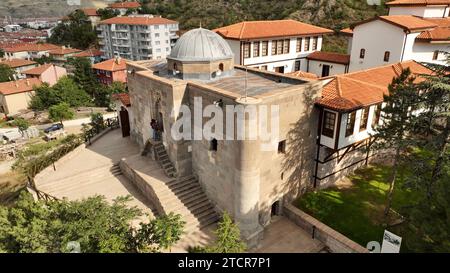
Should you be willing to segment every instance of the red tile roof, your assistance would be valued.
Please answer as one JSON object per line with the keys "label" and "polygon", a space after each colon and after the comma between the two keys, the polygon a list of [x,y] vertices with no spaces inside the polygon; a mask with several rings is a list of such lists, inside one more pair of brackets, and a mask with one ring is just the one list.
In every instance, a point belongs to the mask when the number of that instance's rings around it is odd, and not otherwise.
{"label": "red tile roof", "polygon": [[79,9],[87,16],[101,16],[97,13],[97,9],[95,8],[81,8],[83,9]]}
{"label": "red tile roof", "polygon": [[39,86],[43,83],[38,79],[34,78],[29,78],[31,79],[25,79],[14,81],[0,83],[0,94],[4,95],[8,95],[26,92],[30,92],[33,91],[33,86]]}
{"label": "red tile roof", "polygon": [[287,73],[287,75],[288,75],[301,78],[313,79],[317,79],[320,78],[316,75],[312,73],[301,71],[294,71],[296,72]]}
{"label": "red tile roof", "polygon": [[437,26],[435,23],[425,20],[421,18],[410,15],[391,15],[389,16],[377,16],[373,18],[354,24],[351,28],[352,29],[359,25],[360,25],[377,20],[380,20],[390,24],[394,25],[410,32],[415,32],[427,30],[432,29]]}
{"label": "red tile roof", "polygon": [[116,9],[125,8],[129,9],[134,8],[139,8],[141,6],[140,3],[136,2],[122,2],[118,3],[112,3],[107,6],[110,8]]}
{"label": "red tile roof", "polygon": [[103,54],[100,50],[94,49],[90,49],[83,51],[79,53],[72,55],[75,57],[93,57],[102,56]]}
{"label": "red tile roof", "polygon": [[112,98],[116,100],[120,100],[122,104],[128,107],[131,106],[130,98],[128,93],[121,93],[117,94],[113,94]]}
{"label": "red tile roof", "polygon": [[153,18],[145,16],[141,16],[135,17],[131,16],[127,17],[125,16],[123,17],[115,17],[101,21],[99,24],[114,24],[135,25],[151,25],[170,24],[174,24],[178,22],[171,20],[165,18],[157,17],[153,17]]}
{"label": "red tile roof", "polygon": [[345,35],[353,36],[353,30],[350,28],[347,28],[343,29],[339,32]]}
{"label": "red tile roof", "polygon": [[391,6],[414,6],[437,5],[450,5],[450,0],[396,0],[388,2],[387,1],[386,5]]}
{"label": "red tile roof", "polygon": [[16,68],[30,65],[37,64],[36,62],[30,60],[20,59],[9,59],[11,60],[5,59],[7,60],[0,61],[0,64],[4,64],[9,66],[12,68]]}
{"label": "red tile roof", "polygon": [[49,69],[49,68],[55,66],[52,64],[46,64],[39,66],[22,72],[22,74],[35,75],[40,75]]}
{"label": "red tile roof", "polygon": [[126,68],[126,60],[122,59],[114,59],[114,58],[92,65],[93,69],[109,71],[115,72],[113,71],[125,70]]}
{"label": "red tile roof", "polygon": [[212,30],[225,38],[238,40],[251,39],[281,37],[298,36],[307,35],[330,34],[334,32],[332,30],[308,24],[293,20],[275,20],[271,21],[246,21]]}
{"label": "red tile roof", "polygon": [[59,46],[51,44],[43,43],[37,43],[35,44],[19,44],[10,48],[6,48],[5,51],[6,52],[21,52],[25,51],[32,52],[44,51],[48,51],[60,48]]}
{"label": "red tile roof", "polygon": [[349,64],[350,60],[350,55],[345,54],[341,54],[332,52],[327,52],[317,51],[312,53],[307,56],[307,59],[314,60],[322,61],[339,64],[345,64],[345,65]]}
{"label": "red tile roof", "polygon": [[54,55],[64,55],[73,53],[77,53],[81,52],[81,50],[73,48],[64,48],[63,47],[49,51],[49,54]]}
{"label": "red tile roof", "polygon": [[[394,78],[400,75],[403,69],[409,68],[415,76],[422,74],[432,74],[432,71],[419,63],[412,61],[408,61],[400,63],[394,64],[346,74],[331,77],[331,81],[326,84],[322,91],[322,97],[316,103],[324,107],[339,111],[348,111],[382,102],[384,94],[388,94],[388,87]],[[418,82],[424,79],[417,77],[416,80]]]}
{"label": "red tile roof", "polygon": [[425,31],[420,34],[420,35],[415,38],[418,40],[424,42],[450,42],[450,18],[424,18],[424,19],[437,25],[439,27],[433,28],[435,29]]}

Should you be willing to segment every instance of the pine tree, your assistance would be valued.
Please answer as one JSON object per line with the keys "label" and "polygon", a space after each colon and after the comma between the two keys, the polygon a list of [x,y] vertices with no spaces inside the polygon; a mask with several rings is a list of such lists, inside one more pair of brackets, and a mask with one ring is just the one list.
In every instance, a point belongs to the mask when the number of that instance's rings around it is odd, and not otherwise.
{"label": "pine tree", "polygon": [[376,130],[375,137],[377,138],[377,142],[374,146],[375,149],[388,149],[394,151],[392,171],[389,177],[389,188],[386,200],[384,215],[388,216],[391,207],[393,194],[395,187],[395,181],[397,177],[400,163],[404,160],[404,153],[413,143],[412,139],[408,137],[416,123],[416,119],[415,115],[411,115],[411,110],[416,108],[419,100],[419,95],[410,70],[406,68],[398,77],[393,79],[392,83],[388,86],[389,94],[384,96],[384,101],[386,104],[382,111],[383,123]]}

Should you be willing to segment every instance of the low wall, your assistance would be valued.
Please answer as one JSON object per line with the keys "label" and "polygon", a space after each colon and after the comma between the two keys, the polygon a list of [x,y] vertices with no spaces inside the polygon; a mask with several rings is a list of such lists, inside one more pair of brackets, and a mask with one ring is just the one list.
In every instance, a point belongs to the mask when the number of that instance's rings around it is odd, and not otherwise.
{"label": "low wall", "polygon": [[312,235],[314,239],[318,240],[327,246],[331,252],[336,253],[369,253],[369,251],[365,248],[338,232],[311,216],[302,211],[291,204],[286,204],[284,207],[283,214],[289,219],[297,225]]}
{"label": "low wall", "polygon": [[119,166],[123,174],[133,185],[137,187],[139,191],[151,201],[159,215],[164,215],[165,212],[161,203],[155,191],[152,186],[139,175],[136,172],[132,167],[130,167],[126,159],[122,159],[119,163]]}

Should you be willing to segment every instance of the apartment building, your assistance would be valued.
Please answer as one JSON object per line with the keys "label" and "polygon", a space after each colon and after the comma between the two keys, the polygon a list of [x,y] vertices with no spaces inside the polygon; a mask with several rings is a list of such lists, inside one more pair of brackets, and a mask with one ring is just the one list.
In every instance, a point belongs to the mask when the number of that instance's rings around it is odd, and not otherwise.
{"label": "apartment building", "polygon": [[334,33],[332,30],[308,24],[293,20],[275,20],[271,21],[246,21],[213,30],[223,37],[229,44],[234,54],[234,60],[236,64],[243,65],[264,70],[286,73],[298,71],[302,70],[307,72],[307,62],[306,57],[310,54],[316,51],[320,51],[322,47],[322,39],[323,35]]}
{"label": "apartment building", "polygon": [[163,18],[150,15],[135,15],[124,17],[116,17],[101,21],[98,25],[97,29],[99,39],[100,49],[103,53],[103,58],[108,59],[119,57],[130,60],[135,60],[162,59],[169,55],[172,47],[178,38],[177,32],[179,29],[178,22]]}

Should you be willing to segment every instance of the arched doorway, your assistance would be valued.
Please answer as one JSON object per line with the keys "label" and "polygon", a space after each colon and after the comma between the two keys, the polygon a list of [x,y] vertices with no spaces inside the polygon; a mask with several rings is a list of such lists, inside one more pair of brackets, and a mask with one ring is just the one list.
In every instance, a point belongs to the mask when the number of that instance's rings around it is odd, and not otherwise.
{"label": "arched doorway", "polygon": [[122,106],[120,112],[120,123],[122,131],[122,135],[123,137],[127,137],[130,136],[130,129],[129,116],[128,112],[126,108]]}

